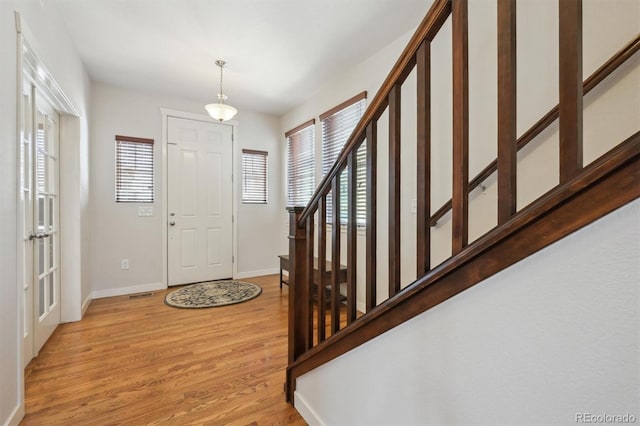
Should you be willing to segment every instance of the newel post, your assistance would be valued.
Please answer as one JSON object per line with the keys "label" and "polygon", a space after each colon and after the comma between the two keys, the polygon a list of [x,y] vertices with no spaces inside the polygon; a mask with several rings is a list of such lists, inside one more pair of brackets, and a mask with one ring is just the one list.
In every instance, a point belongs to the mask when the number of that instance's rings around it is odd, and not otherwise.
{"label": "newel post", "polygon": [[300,225],[299,220],[304,207],[289,207],[290,222],[289,239],[289,282],[288,317],[288,361],[290,365],[308,348],[309,311],[309,284],[306,280],[307,276],[306,233],[305,227]]}

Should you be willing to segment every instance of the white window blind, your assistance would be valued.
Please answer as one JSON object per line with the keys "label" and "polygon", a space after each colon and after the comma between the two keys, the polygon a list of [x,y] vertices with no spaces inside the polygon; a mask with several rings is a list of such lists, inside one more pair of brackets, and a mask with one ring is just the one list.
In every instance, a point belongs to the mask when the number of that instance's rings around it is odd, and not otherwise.
{"label": "white window blind", "polygon": [[[323,154],[322,165],[323,175],[327,174],[337,159],[339,154],[365,111],[366,93],[365,91],[321,115],[322,131],[322,148]],[[366,147],[363,143],[357,151],[356,177],[357,181],[356,194],[356,217],[358,226],[364,226],[366,222]],[[340,174],[340,224],[346,224],[348,219],[348,205],[347,188],[348,168]],[[327,195],[327,221],[332,222],[332,194]]]}
{"label": "white window blind", "polygon": [[315,186],[315,166],[314,143],[314,136],[315,120],[311,120],[285,133],[287,141],[287,170],[288,206],[306,206],[314,192]]}
{"label": "white window blind", "polygon": [[242,168],[243,172],[242,189],[242,202],[253,204],[266,204],[268,197],[268,152],[254,150],[242,149]]}
{"label": "white window blind", "polygon": [[150,139],[139,138],[116,135],[116,202],[127,202],[150,203],[154,202],[154,164],[153,155],[154,141]]}

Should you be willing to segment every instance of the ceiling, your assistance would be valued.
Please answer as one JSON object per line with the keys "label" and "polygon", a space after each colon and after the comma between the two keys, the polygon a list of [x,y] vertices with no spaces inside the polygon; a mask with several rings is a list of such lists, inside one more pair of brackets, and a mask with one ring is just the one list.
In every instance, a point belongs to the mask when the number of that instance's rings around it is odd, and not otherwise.
{"label": "ceiling", "polygon": [[224,93],[229,96],[228,102],[236,107],[280,115],[302,102],[338,73],[360,62],[401,35],[415,28],[425,15],[431,0],[47,0],[48,4],[56,5],[92,79],[118,86],[178,96],[206,103],[215,101],[218,88],[219,73],[214,59],[223,59],[229,62],[224,74]]}

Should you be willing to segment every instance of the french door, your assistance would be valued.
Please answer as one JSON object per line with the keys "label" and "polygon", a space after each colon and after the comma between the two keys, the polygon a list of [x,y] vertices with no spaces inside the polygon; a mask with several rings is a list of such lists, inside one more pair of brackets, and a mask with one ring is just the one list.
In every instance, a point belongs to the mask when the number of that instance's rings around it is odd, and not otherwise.
{"label": "french door", "polygon": [[33,85],[28,84],[23,87],[23,102],[20,156],[20,173],[21,197],[20,202],[22,230],[21,248],[23,286],[24,336],[24,366],[28,363],[40,350],[60,322],[60,314],[59,219],[59,115],[40,95]]}

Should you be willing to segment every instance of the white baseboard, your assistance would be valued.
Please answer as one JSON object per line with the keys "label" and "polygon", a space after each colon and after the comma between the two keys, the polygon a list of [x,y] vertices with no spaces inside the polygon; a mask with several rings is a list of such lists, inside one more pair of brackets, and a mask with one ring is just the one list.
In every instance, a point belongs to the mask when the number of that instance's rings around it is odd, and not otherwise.
{"label": "white baseboard", "polygon": [[82,304],[81,311],[81,317],[85,317],[84,316],[90,304],[93,299],[93,292],[90,292]]}
{"label": "white baseboard", "polygon": [[163,290],[167,288],[161,283],[150,283],[148,284],[144,284],[133,286],[101,290],[97,290],[92,293],[92,298],[95,299],[118,296],[132,294],[147,292],[152,291]]}
{"label": "white baseboard", "polygon": [[280,270],[279,268],[269,268],[271,269],[266,269],[253,271],[241,272],[237,272],[234,278],[239,279],[255,277],[269,275],[278,274]]}
{"label": "white baseboard", "polygon": [[12,413],[9,417],[7,421],[4,425],[7,426],[18,426],[20,422],[23,418],[25,414],[25,408],[24,404],[19,404],[21,405],[16,406]]}
{"label": "white baseboard", "polygon": [[327,424],[323,422],[318,414],[312,409],[304,398],[296,391],[294,394],[294,406],[295,408],[307,423],[311,426],[322,425]]}

